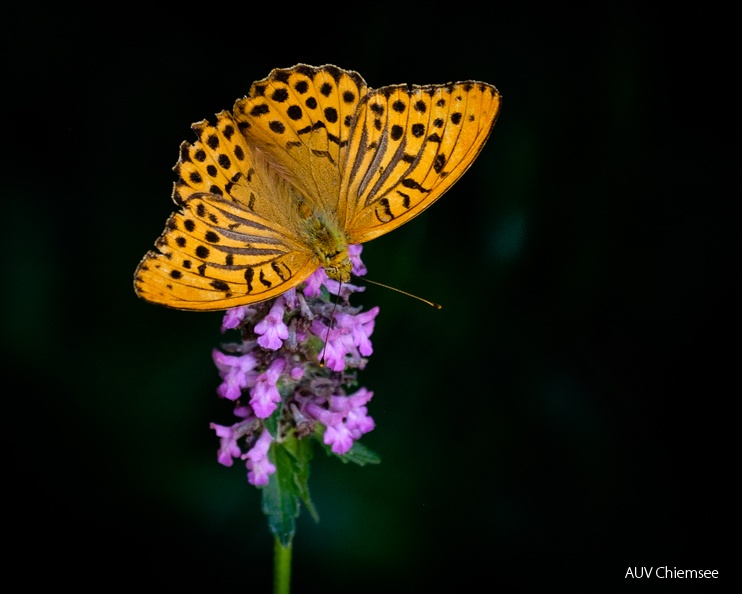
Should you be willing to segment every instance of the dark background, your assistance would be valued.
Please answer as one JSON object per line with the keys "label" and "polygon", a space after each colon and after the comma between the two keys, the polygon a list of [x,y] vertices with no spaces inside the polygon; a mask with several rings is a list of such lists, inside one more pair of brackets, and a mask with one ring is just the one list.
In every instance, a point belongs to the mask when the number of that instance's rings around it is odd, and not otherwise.
{"label": "dark background", "polygon": [[242,465],[227,469],[216,463],[217,440],[207,423],[231,423],[231,407],[214,394],[219,381],[209,353],[220,341],[220,315],[170,311],[136,299],[132,273],[174,209],[170,196],[179,143],[196,138],[189,125],[227,108],[274,67],[330,63],[360,72],[370,86],[479,79],[496,85],[505,99],[499,121],[480,158],[448,194],[423,216],[364,247],[370,277],[444,304],[440,312],[384,289],[370,288],[358,303],[382,306],[373,337],[375,352],[360,382],[376,394],[369,407],[378,427],[362,440],[384,459],[378,467],[350,467],[317,452],[310,485],[321,523],[302,515],[295,540],[293,581],[296,592],[420,591],[454,581],[519,592],[590,581],[604,590],[622,586],[629,566],[720,570],[722,582],[736,578],[724,555],[726,538],[736,538],[736,492],[729,483],[737,443],[732,443],[739,338],[730,313],[738,271],[730,162],[739,155],[732,37],[725,32],[731,17],[702,4],[689,12],[656,13],[633,3],[561,6],[370,3],[344,6],[174,5],[146,12],[66,6],[35,11],[6,9],[3,57],[5,114],[1,304],[5,525],[10,567],[33,558],[49,569],[24,576],[51,585],[104,583],[186,588],[205,582],[213,589],[268,592],[271,580],[272,544],[256,489],[247,484]]}

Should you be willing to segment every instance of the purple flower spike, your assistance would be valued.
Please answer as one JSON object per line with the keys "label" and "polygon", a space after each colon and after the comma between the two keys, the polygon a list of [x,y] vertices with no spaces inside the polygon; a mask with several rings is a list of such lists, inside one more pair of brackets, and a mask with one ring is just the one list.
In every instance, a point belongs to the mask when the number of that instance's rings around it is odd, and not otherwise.
{"label": "purple flower spike", "polygon": [[362,388],[352,396],[331,396],[329,409],[324,408],[313,402],[306,405],[306,412],[326,426],[324,437],[324,443],[331,446],[331,450],[337,454],[343,454],[350,450],[354,441],[375,427],[373,419],[367,415],[366,405],[374,393]]}
{"label": "purple flower spike", "polygon": [[258,362],[256,357],[250,353],[240,356],[231,356],[214,349],[212,353],[213,359],[223,380],[222,384],[218,387],[217,392],[221,397],[231,400],[237,400],[241,395],[242,389],[250,386],[252,378],[250,372],[257,366]]}
{"label": "purple flower spike", "polygon": [[[369,432],[374,429],[375,424],[372,418],[368,416],[366,404],[373,396],[373,392],[368,391],[366,388],[361,388],[354,394],[347,397],[347,410],[346,425],[354,439],[358,439],[364,434]],[[334,397],[333,401],[337,398],[343,397]]]}
{"label": "purple flower spike", "polygon": [[256,425],[256,421],[248,407],[236,407],[235,412],[236,416],[241,417],[243,420],[229,427],[220,425],[212,422],[209,427],[214,430],[220,439],[220,447],[218,453],[218,461],[225,466],[232,466],[233,458],[241,458],[242,454],[241,450],[237,444],[237,440],[252,433]]}
{"label": "purple flower spike", "polygon": [[278,379],[286,364],[286,359],[276,359],[271,364],[269,368],[263,373],[258,376],[255,385],[251,390],[251,396],[250,403],[257,417],[263,419],[268,417],[277,409],[277,403],[281,401],[281,397],[276,385]]}
{"label": "purple flower spike", "polygon": [[327,367],[333,371],[340,372],[344,370],[346,365],[345,356],[347,354],[346,345],[343,340],[343,336],[345,332],[344,328],[331,329],[319,320],[315,320],[312,325],[312,332],[326,342],[324,349],[317,354],[318,361],[324,357],[324,362]]}
{"label": "purple flower spike", "polygon": [[218,453],[218,460],[220,464],[229,467],[233,465],[233,458],[239,458],[242,453],[237,443],[237,437],[232,427],[228,427],[211,423],[210,428],[214,430],[220,439],[220,447]]}
{"label": "purple flower spike", "polygon": [[257,340],[258,344],[264,348],[272,350],[277,350],[281,348],[283,342],[289,335],[288,328],[283,321],[285,309],[283,296],[277,298],[268,315],[262,321],[255,325],[254,332],[260,335]]}
{"label": "purple flower spike", "polygon": [[360,257],[363,247],[361,244],[355,244],[353,245],[349,245],[348,248],[349,255],[352,265],[352,273],[358,276],[363,276],[367,273],[367,269],[364,263],[362,262]]}
{"label": "purple flower spike", "polygon": [[247,461],[246,466],[248,470],[248,482],[256,486],[263,486],[267,484],[269,479],[269,475],[275,473],[276,468],[267,457],[267,453],[273,440],[269,432],[265,428],[256,443],[245,456]]}
{"label": "purple flower spike", "polygon": [[370,339],[374,326],[374,320],[379,311],[378,306],[370,310],[355,315],[344,313],[336,313],[336,328],[330,329],[318,319],[313,322],[312,331],[315,335],[327,341],[324,353],[320,353],[318,357],[324,356],[326,365],[334,371],[342,371],[347,364],[346,355],[350,355],[357,360],[364,356],[370,355],[373,351]]}
{"label": "purple flower spike", "polygon": [[379,312],[379,307],[375,307],[367,311],[357,314],[352,321],[351,328],[352,341],[354,346],[358,347],[361,355],[368,356],[373,353],[371,342],[369,338],[373,332],[375,318]]}
{"label": "purple flower spike", "polygon": [[293,309],[297,308],[299,305],[299,301],[296,293],[296,289],[292,288],[285,292],[282,296],[284,300],[286,307]]}
{"label": "purple flower spike", "polygon": [[327,274],[323,268],[318,268],[305,282],[306,284],[303,292],[306,297],[311,298],[319,296],[321,291],[321,286],[327,282],[328,280]]}
{"label": "purple flower spike", "polygon": [[353,438],[346,425],[341,422],[338,422],[334,424],[327,425],[324,437],[324,443],[331,446],[331,449],[333,453],[341,455],[346,453],[352,448],[353,442]]}
{"label": "purple flower spike", "polygon": [[[379,307],[365,311],[350,304],[351,296],[364,288],[330,279],[323,268],[319,268],[305,282],[275,299],[226,311],[221,330],[239,329],[239,339],[214,351],[213,358],[222,380],[218,390],[219,395],[234,402],[235,425],[210,425],[220,439],[218,462],[230,467],[236,457],[246,460],[249,483],[259,486],[265,485],[276,469],[267,456],[271,448],[294,447],[295,440],[313,439],[318,433],[335,454],[346,455],[360,437],[374,428],[374,421],[368,414],[367,405],[374,393],[363,388],[348,396],[346,390],[356,384],[356,372],[366,366],[366,358],[374,351],[370,339]],[[361,246],[349,246],[353,275],[362,275],[367,271],[360,258]],[[272,447],[272,435],[279,436]],[[327,298],[327,292],[338,297]]]}
{"label": "purple flower spike", "polygon": [[250,309],[248,306],[239,306],[226,311],[220,331],[223,333],[229,329],[235,329],[240,325],[247,315]]}

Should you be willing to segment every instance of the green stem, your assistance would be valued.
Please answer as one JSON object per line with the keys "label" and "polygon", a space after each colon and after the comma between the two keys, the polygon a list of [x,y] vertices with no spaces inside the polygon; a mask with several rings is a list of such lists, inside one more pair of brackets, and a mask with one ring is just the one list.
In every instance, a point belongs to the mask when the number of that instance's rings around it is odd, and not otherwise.
{"label": "green stem", "polygon": [[281,544],[278,538],[275,538],[274,551],[274,594],[289,594],[290,590],[291,567],[292,547],[290,543],[287,548]]}

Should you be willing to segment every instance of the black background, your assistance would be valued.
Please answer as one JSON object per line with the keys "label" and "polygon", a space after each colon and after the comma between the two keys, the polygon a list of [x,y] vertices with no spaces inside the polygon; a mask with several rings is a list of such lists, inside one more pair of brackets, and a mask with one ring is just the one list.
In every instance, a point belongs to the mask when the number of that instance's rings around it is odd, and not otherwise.
{"label": "black background", "polygon": [[370,277],[444,304],[440,312],[386,290],[370,287],[358,302],[382,307],[373,337],[375,351],[360,383],[376,393],[369,407],[378,427],[362,441],[382,456],[382,465],[358,469],[316,453],[310,485],[321,523],[302,514],[294,544],[294,591],[418,591],[454,581],[463,592],[471,582],[517,592],[590,581],[604,590],[626,586],[626,570],[636,566],[719,570],[727,584],[736,577],[724,556],[725,540],[736,535],[732,438],[739,338],[731,311],[738,277],[731,165],[738,152],[733,40],[725,31],[731,17],[705,5],[683,13],[656,13],[637,3],[557,6],[373,3],[348,6],[159,5],[150,12],[62,6],[35,11],[6,9],[3,45],[5,114],[1,299],[6,521],[10,567],[34,558],[51,569],[27,574],[27,583],[72,584],[117,584],[270,591],[272,546],[257,490],[246,483],[243,467],[224,468],[216,463],[217,441],[207,423],[231,423],[231,408],[215,396],[218,378],[209,354],[220,343],[220,315],[171,311],[139,301],[132,290],[132,272],[174,208],[169,198],[180,141],[196,139],[188,125],[227,108],[274,67],[331,63],[360,72],[370,86],[479,79],[496,85],[505,99],[499,121],[480,158],[448,194],[423,216],[364,247]]}

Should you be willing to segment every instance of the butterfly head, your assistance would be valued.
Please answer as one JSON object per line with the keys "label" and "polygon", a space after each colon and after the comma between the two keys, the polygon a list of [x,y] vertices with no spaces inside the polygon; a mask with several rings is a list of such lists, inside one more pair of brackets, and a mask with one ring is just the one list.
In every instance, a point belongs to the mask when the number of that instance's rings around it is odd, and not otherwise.
{"label": "butterfly head", "polygon": [[333,264],[324,266],[325,272],[329,278],[344,283],[350,282],[350,274],[352,266],[351,262],[349,258],[345,258]]}
{"label": "butterfly head", "polygon": [[319,254],[321,265],[329,278],[344,283],[349,283],[352,266],[348,251],[347,245],[344,241],[342,244],[334,244],[326,250],[320,250]]}

